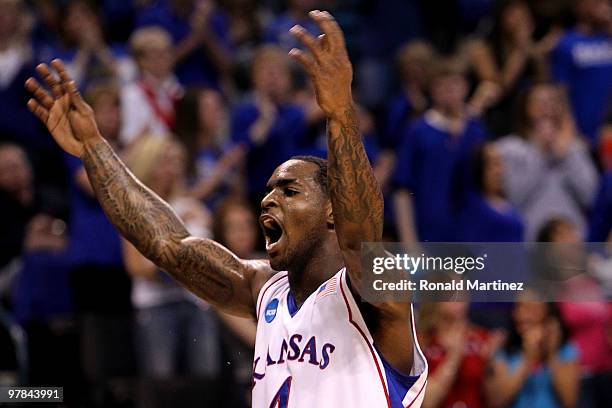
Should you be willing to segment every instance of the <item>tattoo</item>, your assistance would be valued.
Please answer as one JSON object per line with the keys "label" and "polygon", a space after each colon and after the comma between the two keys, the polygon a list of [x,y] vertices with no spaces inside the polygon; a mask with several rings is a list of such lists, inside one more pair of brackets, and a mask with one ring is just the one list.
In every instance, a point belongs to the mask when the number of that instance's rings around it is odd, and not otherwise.
{"label": "tattoo", "polygon": [[[339,228],[339,240],[344,241],[353,241],[359,246],[361,242],[374,241],[379,241],[382,235],[384,203],[382,193],[368,160],[361,137],[355,110],[351,107],[345,113],[343,121],[328,121],[328,153],[329,165],[328,172],[329,188],[334,214],[334,222]],[[356,236],[341,237],[343,229],[351,232]]]}
{"label": "tattoo", "polygon": [[139,251],[197,295],[214,304],[228,308],[228,303],[235,295],[235,285],[242,284],[243,290],[230,308],[244,312],[249,312],[253,302],[246,276],[246,270],[240,260],[228,250],[211,240],[193,237],[189,238],[188,231],[169,205],[135,178],[117,156],[105,140],[101,140],[86,146],[82,159],[90,181],[98,199],[108,218],[127,240],[131,242]]}
{"label": "tattoo", "polygon": [[140,252],[159,266],[166,267],[176,264],[176,254],[171,251],[171,243],[178,242],[189,235],[183,224],[171,208],[154,193],[134,178],[110,147],[106,141],[101,140],[93,145],[85,145],[85,153],[82,159],[92,186],[101,205],[110,220],[126,239],[132,243]]}
{"label": "tattoo", "polygon": [[[234,294],[234,288],[228,274],[233,274],[240,278],[242,265],[237,257],[212,240],[194,238],[181,246],[177,254],[177,258],[181,273],[179,279],[186,287],[191,288],[194,293],[204,299],[214,299],[215,303],[223,305],[230,301]],[[207,271],[224,271],[224,273],[211,273]]]}

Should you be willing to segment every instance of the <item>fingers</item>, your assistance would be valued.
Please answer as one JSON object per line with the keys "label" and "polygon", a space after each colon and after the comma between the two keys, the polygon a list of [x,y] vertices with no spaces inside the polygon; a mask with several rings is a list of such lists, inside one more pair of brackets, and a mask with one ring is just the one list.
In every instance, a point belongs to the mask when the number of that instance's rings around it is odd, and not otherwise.
{"label": "fingers", "polygon": [[33,78],[29,78],[25,83],[26,89],[33,94],[37,102],[41,105],[48,110],[52,107],[54,100],[51,96],[41,85],[37,80]]}
{"label": "fingers", "polygon": [[33,98],[28,100],[27,105],[31,112],[35,114],[43,123],[46,123],[48,119],[49,115],[49,111],[34,99]]}
{"label": "fingers", "polygon": [[73,81],[66,68],[62,61],[59,59],[55,59],[50,63],[59,75],[60,79],[60,84],[64,93],[69,93],[68,84]]}
{"label": "fingers", "polygon": [[289,53],[289,56],[299,61],[309,74],[312,76],[316,73],[316,63],[312,57],[303,51],[296,48],[292,48]]}
{"label": "fingers", "polygon": [[320,46],[317,39],[304,28],[299,25],[295,25],[290,29],[290,33],[296,37],[301,43],[305,45],[312,54],[317,60],[320,58]]}
{"label": "fingers", "polygon": [[60,84],[55,77],[49,68],[47,64],[42,63],[35,68],[42,78],[51,90],[52,94],[55,99],[60,98],[63,94],[63,92]]}
{"label": "fingers", "polygon": [[70,80],[67,84],[64,85],[64,89],[68,92],[71,102],[78,111],[85,113],[87,110],[88,105],[83,99],[78,89],[74,80]]}
{"label": "fingers", "polygon": [[60,77],[61,81],[61,86],[64,92],[70,95],[70,100],[76,109],[82,112],[86,109],[87,105],[83,99],[77,87],[76,82],[72,79],[63,63],[60,59],[54,59],[51,63],[58,73]]}
{"label": "fingers", "polygon": [[339,25],[330,13],[326,11],[313,10],[309,14],[312,19],[317,23],[322,33],[326,35],[327,39],[331,48],[337,50],[345,48],[344,35]]}

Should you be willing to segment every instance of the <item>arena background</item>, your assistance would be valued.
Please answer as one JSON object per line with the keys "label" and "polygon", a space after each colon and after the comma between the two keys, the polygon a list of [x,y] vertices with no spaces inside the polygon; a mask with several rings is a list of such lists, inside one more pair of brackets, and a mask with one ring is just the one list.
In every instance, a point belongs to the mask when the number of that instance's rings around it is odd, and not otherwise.
{"label": "arena background", "polygon": [[[29,97],[23,85],[38,63],[61,57],[95,111],[100,130],[140,179],[172,204],[192,234],[214,238],[242,257],[264,257],[256,216],[267,178],[278,163],[298,153],[325,156],[325,118],[317,106],[307,77],[285,54],[297,44],[287,31],[297,23],[318,34],[306,12],[316,8],[330,10],[343,27],[354,68],[354,91],[366,150],[386,195],[385,238],[413,248],[419,242],[612,242],[612,6],[609,0],[342,0],[201,0],[0,0],[0,385],[64,386],[64,407],[249,407],[255,323],[220,314],[183,290],[120,238],[98,206],[80,161],[63,153],[25,105]],[[603,407],[612,404],[612,306],[605,302],[522,302],[487,304],[437,303],[419,306],[419,337],[431,367],[425,405],[433,407]],[[590,283],[609,300],[612,265],[609,251],[588,255],[588,265],[600,279]]]}

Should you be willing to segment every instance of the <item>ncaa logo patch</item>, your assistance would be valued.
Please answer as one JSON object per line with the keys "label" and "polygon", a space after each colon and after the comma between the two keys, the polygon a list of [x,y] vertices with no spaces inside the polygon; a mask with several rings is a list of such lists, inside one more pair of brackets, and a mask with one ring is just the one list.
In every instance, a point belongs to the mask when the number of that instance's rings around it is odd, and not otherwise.
{"label": "ncaa logo patch", "polygon": [[277,314],[277,310],[279,302],[278,299],[275,298],[270,301],[266,307],[264,315],[267,323],[271,323],[275,318]]}

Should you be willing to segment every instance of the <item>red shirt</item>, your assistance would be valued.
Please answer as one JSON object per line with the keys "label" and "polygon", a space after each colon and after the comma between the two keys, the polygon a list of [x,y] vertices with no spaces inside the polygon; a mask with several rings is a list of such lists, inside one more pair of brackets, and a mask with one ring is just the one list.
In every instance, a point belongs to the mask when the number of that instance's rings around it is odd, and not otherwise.
{"label": "red shirt", "polygon": [[[463,358],[458,369],[455,380],[441,406],[451,408],[476,408],[485,407],[483,386],[487,368],[487,342],[489,338],[489,334],[486,330],[478,328],[471,328],[468,332]],[[434,374],[439,366],[444,362],[446,353],[444,349],[437,342],[434,337],[430,345],[424,348],[424,353],[429,364],[430,374]]]}

